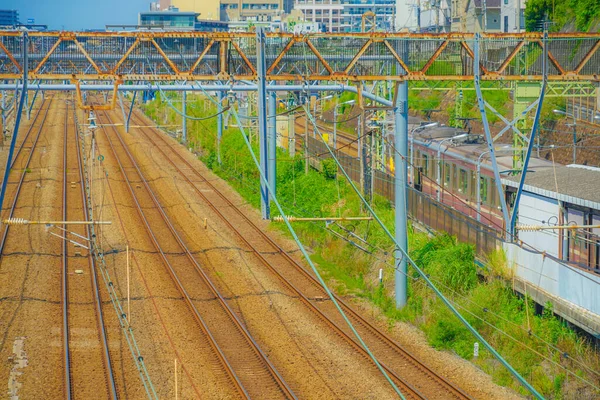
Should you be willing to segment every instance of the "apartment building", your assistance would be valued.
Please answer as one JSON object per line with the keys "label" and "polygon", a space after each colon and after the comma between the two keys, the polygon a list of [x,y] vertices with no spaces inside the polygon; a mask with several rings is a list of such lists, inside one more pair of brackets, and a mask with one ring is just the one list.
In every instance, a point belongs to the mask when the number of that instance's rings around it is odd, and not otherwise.
{"label": "apartment building", "polygon": [[18,17],[18,11],[16,10],[0,10],[0,26],[8,26],[10,27],[15,26],[19,24]]}
{"label": "apartment building", "polygon": [[452,0],[452,31],[483,32],[504,32],[509,33],[525,31],[525,20],[524,15],[526,0]]}
{"label": "apartment building", "polygon": [[501,7],[501,12],[502,32],[525,32],[525,19],[524,14],[525,10],[526,0],[502,0]]}
{"label": "apartment building", "polygon": [[306,22],[316,23],[320,25],[322,30],[328,32],[356,32],[361,30],[363,15],[368,12],[373,12],[376,16],[375,18],[376,30],[381,31],[393,31],[395,26],[396,8],[396,0],[295,0],[294,8],[302,12]]}
{"label": "apartment building", "polygon": [[220,17],[221,21],[271,21],[285,14],[291,12],[293,4],[293,0],[220,0]]}

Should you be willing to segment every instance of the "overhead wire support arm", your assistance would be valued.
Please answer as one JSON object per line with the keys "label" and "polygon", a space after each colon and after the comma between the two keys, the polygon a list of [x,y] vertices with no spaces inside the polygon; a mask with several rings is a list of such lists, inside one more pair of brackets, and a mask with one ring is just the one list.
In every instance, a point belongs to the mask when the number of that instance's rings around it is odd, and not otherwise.
{"label": "overhead wire support arm", "polygon": [[546,28],[544,31],[542,61],[542,65],[544,78],[543,80],[539,99],[529,141],[526,152],[518,188],[512,212],[509,229],[509,233],[514,236],[516,232],[515,228],[517,220],[519,206],[523,189],[527,175],[527,171],[534,145],[539,123],[547,85],[548,40],[548,33]]}
{"label": "overhead wire support arm", "polygon": [[476,90],[478,105],[482,120],[486,141],[490,155],[497,190],[499,198],[504,222],[507,233],[507,239],[510,239],[510,234],[507,232],[510,224],[510,218],[507,204],[502,185],[498,164],[495,153],[494,142],[492,137],[488,119],[487,116],[485,103],[481,88],[481,66],[480,51],[481,49],[480,34],[476,32],[474,39],[473,49],[474,53],[474,82]]}

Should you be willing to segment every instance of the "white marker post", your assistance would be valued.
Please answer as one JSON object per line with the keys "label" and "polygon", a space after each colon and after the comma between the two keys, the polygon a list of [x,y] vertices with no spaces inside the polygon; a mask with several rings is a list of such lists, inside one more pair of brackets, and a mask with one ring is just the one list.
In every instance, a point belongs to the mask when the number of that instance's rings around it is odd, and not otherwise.
{"label": "white marker post", "polygon": [[126,259],[127,279],[127,317],[129,325],[131,324],[130,302],[130,277],[129,256],[129,248],[127,244],[126,249]]}
{"label": "white marker post", "polygon": [[178,400],[178,386],[177,369],[177,359],[176,357],[174,361],[175,369],[174,367],[175,385],[175,400]]}

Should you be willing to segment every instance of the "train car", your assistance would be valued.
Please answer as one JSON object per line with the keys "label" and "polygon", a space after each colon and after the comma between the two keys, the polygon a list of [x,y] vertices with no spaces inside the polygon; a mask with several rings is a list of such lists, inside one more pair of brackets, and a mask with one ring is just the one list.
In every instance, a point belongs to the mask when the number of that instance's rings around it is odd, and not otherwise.
{"label": "train car", "polygon": [[[461,212],[497,230],[500,237],[505,230],[498,193],[487,145],[483,137],[460,129],[443,126],[431,126],[421,122],[412,125],[409,140],[409,184],[414,188]],[[541,158],[531,157],[529,165],[526,184],[518,212],[518,224],[523,225],[572,225],[583,226],[600,224],[600,194],[591,183],[600,181],[600,169],[577,165],[560,165]],[[537,250],[556,258],[587,269],[600,271],[600,228],[583,228],[563,230],[523,231],[518,233],[519,239]],[[513,168],[512,154],[514,150],[510,145],[499,144],[495,149],[502,182],[503,194],[511,212],[520,176]]]}

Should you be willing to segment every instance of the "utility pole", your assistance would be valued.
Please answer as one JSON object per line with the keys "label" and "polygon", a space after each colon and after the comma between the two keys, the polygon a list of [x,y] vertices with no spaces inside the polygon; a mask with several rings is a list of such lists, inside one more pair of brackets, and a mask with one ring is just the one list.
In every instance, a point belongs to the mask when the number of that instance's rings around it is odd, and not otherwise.
{"label": "utility pole", "polygon": [[482,8],[483,16],[483,32],[486,32],[487,30],[487,0],[483,0]]}
{"label": "utility pole", "polygon": [[219,165],[223,164],[222,163],[221,152],[221,144],[223,133],[223,97],[224,97],[222,92],[218,90],[217,95],[218,102],[218,106],[217,113],[218,111],[217,124],[217,160]]}
{"label": "utility pole", "polygon": [[521,18],[521,0],[517,0],[516,15],[516,32],[519,33],[520,33],[521,28],[520,24]]}
{"label": "utility pole", "polygon": [[417,8],[416,12],[417,22],[417,32],[421,33],[421,0],[417,0]]}

